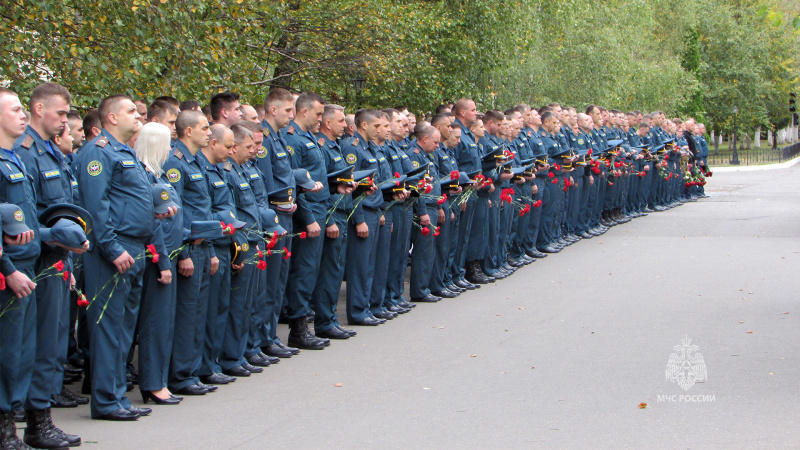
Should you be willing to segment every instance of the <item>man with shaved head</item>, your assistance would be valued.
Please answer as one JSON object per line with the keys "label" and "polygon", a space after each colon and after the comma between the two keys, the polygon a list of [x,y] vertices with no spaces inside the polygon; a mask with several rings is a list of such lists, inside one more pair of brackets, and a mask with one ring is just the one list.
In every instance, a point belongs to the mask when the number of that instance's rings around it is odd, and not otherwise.
{"label": "man with shaved head", "polygon": [[[219,260],[212,245],[202,239],[196,239],[177,256],[177,299],[173,351],[169,384],[170,391],[183,395],[202,395],[217,388],[213,386],[206,387],[200,380],[197,372],[202,358],[202,347],[196,344],[204,341],[210,278],[217,271]],[[168,180],[182,198],[182,209],[185,234],[189,235],[192,222],[212,220],[210,194],[202,161],[197,156],[201,148],[208,146],[211,130],[205,115],[201,111],[190,110],[181,112],[176,121],[178,140],[164,165],[164,169]],[[217,109],[217,118],[222,117]]]}
{"label": "man with shaved head", "polygon": [[260,123],[256,109],[252,106],[248,104],[242,104],[239,109],[241,116],[241,120],[248,121],[256,123]]}

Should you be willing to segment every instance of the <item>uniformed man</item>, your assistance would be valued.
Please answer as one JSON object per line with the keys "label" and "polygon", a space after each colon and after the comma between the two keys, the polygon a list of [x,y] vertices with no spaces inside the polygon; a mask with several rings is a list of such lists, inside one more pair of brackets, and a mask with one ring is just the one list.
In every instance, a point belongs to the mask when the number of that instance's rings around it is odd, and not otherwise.
{"label": "uniformed man", "polygon": [[[439,235],[435,241],[435,258],[430,288],[433,295],[444,298],[452,298],[467,290],[454,284],[452,268],[458,234],[457,229],[456,214],[461,214],[461,207],[454,201],[459,192],[447,191],[442,193],[447,195],[437,212],[436,224],[440,227]],[[449,115],[441,114],[431,117],[431,125],[440,131],[441,143],[435,152],[437,172],[443,176],[461,171],[452,152],[460,142],[461,126],[452,123]]]}
{"label": "uniformed man", "polygon": [[[459,242],[455,259],[455,263],[462,275],[456,285],[463,287],[467,286],[461,279],[472,284],[487,284],[491,281],[480,269],[480,263],[485,253],[485,241],[478,241],[479,236],[483,236],[488,206],[488,197],[470,197],[466,204],[466,208],[461,214],[459,229]],[[474,100],[463,98],[455,103],[452,111],[456,118],[455,122],[462,127],[461,141],[455,151],[458,164],[461,171],[468,173],[482,169],[481,159],[482,155],[477,139],[470,128],[476,120],[477,111]],[[470,279],[466,280],[464,276],[469,271]]]}
{"label": "uniformed man", "polygon": [[[198,372],[202,358],[205,336],[210,277],[216,272],[219,262],[213,247],[206,240],[196,239],[177,256],[177,299],[174,341],[169,389],[173,392],[183,395],[201,395],[216,390],[215,386],[205,387],[199,379]],[[211,202],[203,164],[197,157],[199,150],[209,144],[210,126],[206,118],[201,112],[190,110],[181,112],[176,121],[178,139],[170,156],[164,165],[167,178],[181,197],[183,206],[182,210],[185,235],[188,236],[192,222],[212,220]]]}
{"label": "uniformed man", "polygon": [[[347,237],[347,214],[352,205],[352,187],[349,192],[332,194],[326,204],[325,234],[319,271],[313,293],[314,327],[315,335],[320,338],[335,339],[347,339],[356,335],[355,331],[343,328],[339,322],[336,310],[345,270],[344,255]],[[329,173],[344,169],[347,165],[337,140],[344,135],[347,124],[343,106],[327,104],[324,108],[319,132],[316,137],[325,158],[325,164]]]}
{"label": "uniformed man", "polygon": [[[37,305],[36,361],[25,407],[29,431],[25,440],[36,447],[50,447],[54,444],[46,432],[48,428],[45,423],[50,419],[51,397],[77,405],[76,399],[61,399],[64,356],[61,349],[66,347],[68,329],[63,312],[68,309],[70,278],[53,276],[42,279],[38,286]],[[72,203],[72,176],[62,154],[50,141],[66,127],[71,95],[64,87],[55,83],[42,83],[33,90],[30,104],[31,120],[25,134],[17,140],[14,150],[25,167],[27,173],[33,180],[36,196],[37,216],[50,206],[57,204]],[[52,267],[59,261],[68,264],[70,251],[79,254],[89,249],[88,240],[79,248],[71,248],[57,242],[46,242],[35,267],[38,274],[46,271],[55,272]],[[81,442],[80,438],[64,434],[57,437],[74,445]]]}
{"label": "uniformed man", "polygon": [[[378,230],[380,219],[380,207],[383,202],[381,195],[372,195],[355,198],[353,209],[348,224],[348,231],[346,264],[347,290],[347,311],[348,323],[352,325],[373,326],[384,323],[386,319],[379,319],[373,316],[370,310],[370,298],[374,276]],[[380,133],[381,123],[380,112],[369,109],[362,109],[357,112],[354,119],[357,129],[354,139],[341,149],[346,162],[357,170],[379,170],[377,156],[370,147],[370,142]],[[374,188],[370,187],[370,192],[375,192]]]}
{"label": "uniformed man", "polygon": [[125,143],[141,129],[140,117],[132,100],[124,95],[114,95],[103,100],[98,108],[103,130],[99,137],[86,144],[76,159],[74,165],[79,184],[80,204],[94,217],[94,228],[89,239],[93,247],[84,255],[87,295],[94,302],[87,308],[87,317],[90,330],[90,364],[92,380],[91,416],[95,419],[130,421],[150,413],[150,409],[133,407],[125,396],[126,386],[125,361],[132,342],[139,306],[145,260],[145,244],[149,242],[155,227],[155,215],[149,181],[145,170],[131,149]]}
{"label": "uniformed man", "polygon": [[[270,206],[277,214],[281,227],[291,234],[293,229],[292,216],[297,209],[296,198],[296,183],[292,166],[292,160],[285,141],[279,131],[289,125],[294,116],[294,107],[292,94],[284,88],[274,88],[268,93],[265,100],[265,117],[261,124],[264,130],[263,151],[257,152],[256,164],[265,175],[270,198],[274,194],[283,200],[269,199]],[[284,345],[277,335],[277,325],[285,300],[285,291],[288,279],[290,261],[283,258],[281,254],[275,253],[266,259],[268,278],[267,293],[273,310],[266,312],[268,319],[267,332],[268,340],[261,346],[264,353],[272,357],[287,358],[299,353],[299,349]],[[288,251],[292,251],[292,239],[285,239],[281,241]]]}
{"label": "uniformed man", "polygon": [[[205,330],[201,364],[197,374],[204,385],[221,385],[236,381],[235,377],[223,374],[219,361],[227,324],[230,305],[231,283],[230,246],[232,242],[231,234],[227,234],[210,242],[219,261],[217,270],[209,279],[208,305],[205,320]],[[212,217],[216,219],[218,215],[227,212],[235,214],[236,209],[231,191],[223,174],[222,166],[232,154],[235,145],[233,133],[226,125],[214,124],[210,129],[209,145],[205,146],[196,154],[196,158],[203,166],[210,196]],[[230,223],[231,218],[224,218],[224,223]]]}
{"label": "uniformed man", "polygon": [[222,173],[232,194],[236,209],[236,218],[246,223],[246,227],[236,232],[243,241],[234,240],[237,250],[245,256],[240,264],[232,260],[231,292],[229,312],[219,363],[225,375],[245,378],[253,373],[262,373],[263,368],[251,365],[245,358],[245,352],[250,329],[250,316],[258,278],[255,274],[257,268],[259,245],[262,241],[263,236],[258,205],[247,175],[242,166],[249,158],[251,148],[255,145],[252,132],[239,125],[232,125],[235,143],[232,154],[224,164]]}
{"label": "uniformed man", "polygon": [[[443,298],[431,293],[431,283],[433,272],[433,266],[436,261],[435,254],[435,241],[438,237],[434,231],[437,227],[434,221],[439,218],[439,209],[444,207],[437,203],[442,194],[440,183],[442,177],[437,168],[435,152],[440,143],[440,133],[438,129],[432,126],[423,126],[417,133],[417,139],[414,148],[409,155],[415,168],[427,165],[429,177],[425,180],[433,186],[431,192],[420,196],[415,205],[415,218],[416,226],[412,230],[411,237],[413,248],[411,263],[410,296],[412,302],[437,302]],[[456,295],[448,294],[451,298]]]}
{"label": "uniformed man", "polygon": [[212,119],[215,124],[219,123],[230,127],[242,120],[242,114],[239,101],[239,94],[232,92],[224,92],[212,96],[209,106]]}
{"label": "uniformed man", "polygon": [[308,174],[315,183],[314,189],[299,196],[297,210],[293,218],[293,228],[307,233],[305,239],[296,236],[292,243],[292,256],[286,292],[287,303],[286,314],[290,322],[289,345],[301,349],[323,350],[325,346],[323,339],[318,339],[307,327],[306,317],[311,313],[312,297],[316,283],[321,259],[324,239],[321,235],[321,229],[327,217],[327,201],[330,196],[327,184],[327,170],[324,156],[311,129],[317,128],[324,109],[324,100],[316,93],[302,93],[295,102],[295,118],[282,133],[292,160],[292,167],[306,169]]}
{"label": "uniformed man", "polygon": [[[0,445],[4,448],[27,448],[17,437],[15,424],[14,411],[22,409],[27,397],[36,358],[36,341],[30,337],[36,335],[36,284],[31,281],[34,276],[34,269],[40,250],[36,212],[36,203],[32,179],[27,176],[24,166],[13,149],[14,143],[26,130],[24,109],[16,93],[4,88],[0,88],[0,182],[0,201],[19,206],[8,208],[15,222],[25,225],[26,231],[21,226],[16,239],[10,238],[16,233],[6,227],[3,239],[4,244],[0,258],[0,272],[4,277],[10,292],[3,294],[0,301]],[[66,441],[59,439],[55,443],[69,445]],[[53,426],[53,432],[58,429]]]}

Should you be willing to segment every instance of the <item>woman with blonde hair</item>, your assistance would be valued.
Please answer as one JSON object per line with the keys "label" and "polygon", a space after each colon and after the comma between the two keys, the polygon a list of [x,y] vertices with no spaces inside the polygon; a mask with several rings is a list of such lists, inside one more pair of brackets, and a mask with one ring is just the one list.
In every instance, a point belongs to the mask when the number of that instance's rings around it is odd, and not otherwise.
{"label": "woman with blonde hair", "polygon": [[[148,263],[145,271],[139,320],[139,388],[144,402],[151,400],[160,405],[175,405],[180,403],[181,397],[172,396],[167,386],[173,341],[174,321],[176,302],[175,268],[168,256],[183,245],[183,223],[182,214],[174,214],[172,217],[158,221],[151,244],[155,247],[156,255],[147,252]],[[163,124],[152,122],[144,125],[138,136],[134,146],[135,153],[147,170],[152,185],[157,211],[159,206],[163,207],[171,201],[181,208],[181,199],[168,181],[162,168],[170,152],[171,130]]]}

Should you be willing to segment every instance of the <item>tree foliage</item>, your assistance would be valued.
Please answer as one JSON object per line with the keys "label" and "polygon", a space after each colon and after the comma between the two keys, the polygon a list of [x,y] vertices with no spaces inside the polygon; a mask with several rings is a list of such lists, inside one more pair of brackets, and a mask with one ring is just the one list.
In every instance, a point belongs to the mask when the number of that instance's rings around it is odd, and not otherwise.
{"label": "tree foliage", "polygon": [[[0,79],[25,96],[41,79],[52,79],[70,88],[80,106],[92,106],[106,94],[122,92],[149,99],[159,95],[204,99],[221,90],[236,90],[249,102],[261,102],[268,88],[276,86],[314,91],[349,107],[406,105],[414,111],[430,111],[440,102],[467,96],[475,99],[481,109],[505,107],[524,101],[536,105],[552,101],[583,108],[590,102],[620,109],[657,110],[705,118],[718,132],[732,129],[732,106],[737,105],[740,130],[788,122],[787,94],[798,89],[798,51],[800,47],[800,12],[791,0],[698,0],[688,3],[677,0],[509,0],[505,2],[482,0],[129,0],[0,0],[0,46],[5,57],[0,67]],[[366,88],[356,93],[353,80],[366,79]]]}

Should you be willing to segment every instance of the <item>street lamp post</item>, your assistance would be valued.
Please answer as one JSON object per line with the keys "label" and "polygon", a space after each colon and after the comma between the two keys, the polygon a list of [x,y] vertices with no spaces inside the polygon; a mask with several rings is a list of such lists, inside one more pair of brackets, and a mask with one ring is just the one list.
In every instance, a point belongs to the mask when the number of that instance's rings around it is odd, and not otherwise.
{"label": "street lamp post", "polygon": [[730,165],[739,165],[740,163],[738,156],[737,146],[738,146],[737,122],[737,118],[738,110],[737,106],[733,106],[733,112],[734,116],[733,121],[734,134],[733,143],[733,153],[732,158],[730,161]]}

